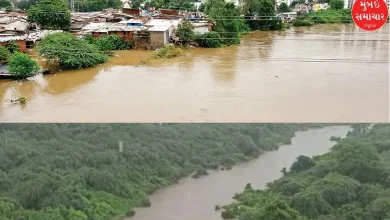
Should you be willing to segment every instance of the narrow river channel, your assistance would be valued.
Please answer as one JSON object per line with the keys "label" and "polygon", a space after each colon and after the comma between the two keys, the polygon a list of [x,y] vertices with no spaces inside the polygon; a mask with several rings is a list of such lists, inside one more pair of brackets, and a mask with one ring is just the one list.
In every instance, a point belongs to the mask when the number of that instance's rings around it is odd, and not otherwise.
{"label": "narrow river channel", "polygon": [[[389,116],[389,24],[374,33],[361,31],[353,24],[333,24],[293,28],[283,31],[262,31],[254,32],[244,37],[240,45],[214,49],[204,48],[189,49],[180,57],[167,60],[155,60],[144,65],[136,66],[144,59],[151,55],[151,51],[121,51],[106,64],[94,68],[71,71],[65,71],[49,76],[38,76],[29,81],[21,82],[0,80],[0,122],[159,122],[341,122],[388,122]],[[11,104],[10,100],[26,96],[29,102],[24,106]]]}
{"label": "narrow river channel", "polygon": [[136,210],[136,215],[126,220],[220,220],[220,213],[213,210],[216,205],[224,205],[230,203],[235,193],[242,191],[247,183],[251,183],[254,188],[264,188],[267,182],[270,182],[281,177],[280,170],[284,167],[289,167],[299,155],[313,156],[323,154],[329,151],[335,142],[329,140],[331,136],[344,137],[351,128],[347,126],[336,126],[319,129],[312,129],[307,131],[297,132],[290,145],[281,146],[277,151],[268,152],[251,162],[236,166],[232,170],[226,171],[216,171],[211,173],[198,179],[187,178],[174,185],[158,191],[149,198],[153,206],[146,208],[140,208]]}

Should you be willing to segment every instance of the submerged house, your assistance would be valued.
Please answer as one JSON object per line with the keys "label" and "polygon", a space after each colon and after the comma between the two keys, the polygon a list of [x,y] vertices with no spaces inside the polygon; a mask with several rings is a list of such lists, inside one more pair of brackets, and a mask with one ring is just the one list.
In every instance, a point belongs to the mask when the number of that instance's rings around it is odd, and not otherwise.
{"label": "submerged house", "polygon": [[19,46],[19,50],[22,52],[26,52],[27,48],[27,44],[26,44],[28,36],[29,23],[25,20],[20,18],[9,17],[5,16],[0,18],[0,45],[5,46],[8,42],[13,41]]}
{"label": "submerged house", "polygon": [[147,30],[150,34],[150,47],[151,49],[155,49],[163,47],[170,42],[170,38],[173,37],[175,28],[177,27],[181,20],[175,20],[157,19],[153,19],[144,25],[148,28]]}

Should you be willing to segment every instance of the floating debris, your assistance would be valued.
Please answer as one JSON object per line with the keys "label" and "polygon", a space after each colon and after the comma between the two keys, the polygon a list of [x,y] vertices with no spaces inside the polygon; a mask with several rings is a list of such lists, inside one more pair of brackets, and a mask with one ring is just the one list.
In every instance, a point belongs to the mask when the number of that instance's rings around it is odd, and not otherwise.
{"label": "floating debris", "polygon": [[27,103],[27,98],[25,97],[20,97],[20,98],[13,100],[11,100],[12,103],[16,103],[25,104]]}

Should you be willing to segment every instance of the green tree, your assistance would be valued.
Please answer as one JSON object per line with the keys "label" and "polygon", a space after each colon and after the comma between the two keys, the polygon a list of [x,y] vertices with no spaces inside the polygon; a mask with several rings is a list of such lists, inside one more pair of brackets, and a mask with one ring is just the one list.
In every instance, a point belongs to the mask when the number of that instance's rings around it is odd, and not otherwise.
{"label": "green tree", "polygon": [[9,51],[4,47],[2,46],[0,46],[0,61],[7,61],[10,55]]}
{"label": "green tree", "polygon": [[90,38],[84,39],[87,40],[89,42],[91,42],[96,45],[101,51],[108,52],[115,50],[122,50],[131,49],[131,44],[124,41],[118,36],[116,35],[110,35],[108,36],[103,36],[93,41],[92,42]]}
{"label": "green tree", "polygon": [[[228,45],[238,44],[240,42],[242,35],[248,31],[248,27],[245,23],[244,19],[239,19],[241,13],[240,9],[236,7],[233,3],[227,3],[223,0],[208,0],[205,4],[205,11],[208,16],[212,19],[216,21],[215,32],[219,33],[223,44]],[[226,19],[226,17],[236,18],[238,19]]]}
{"label": "green tree", "polygon": [[314,166],[315,166],[315,162],[309,157],[301,155],[297,158],[297,162],[296,160],[292,165],[290,169],[291,171],[292,172],[298,172],[306,170]]}
{"label": "green tree", "polygon": [[10,1],[8,0],[0,0],[0,8],[3,8],[12,7],[12,5]]}
{"label": "green tree", "polygon": [[252,0],[252,1],[248,3],[245,7],[247,8],[246,15],[247,22],[249,26],[252,30],[279,30],[283,28],[283,26],[282,22],[280,18],[275,17],[275,5],[274,1],[270,0]]}
{"label": "green tree", "polygon": [[18,6],[16,7],[22,10],[27,10],[33,5],[37,3],[37,0],[22,0],[18,2],[17,2],[16,6]]}
{"label": "green tree", "polygon": [[46,59],[51,62],[58,62],[62,66],[66,68],[73,69],[77,69],[96,66],[97,65],[106,62],[107,58],[97,47],[96,45],[90,44],[86,41],[78,38],[69,33],[57,33],[46,36],[39,44],[38,47],[39,54]]}
{"label": "green tree", "polygon": [[197,41],[201,47],[213,48],[217,48],[222,46],[222,40],[220,34],[216,32],[208,32],[201,36],[197,39]]}
{"label": "green tree", "polygon": [[193,41],[195,38],[196,37],[194,32],[194,28],[192,24],[188,21],[182,21],[178,26],[176,30],[176,36],[179,37],[180,40],[183,41],[187,42],[188,41]]}
{"label": "green tree", "polygon": [[42,26],[42,28],[49,29],[61,29],[65,30],[69,29],[71,22],[71,17],[68,6],[63,0],[39,0],[36,4],[31,6],[28,11],[28,20],[36,22]]}
{"label": "green tree", "polygon": [[11,41],[7,42],[5,46],[8,51],[12,54],[16,52],[19,52],[19,48],[18,44],[14,41]]}
{"label": "green tree", "polygon": [[29,77],[34,76],[38,73],[40,69],[36,61],[32,60],[28,55],[21,53],[15,53],[9,60],[7,67],[8,71],[14,76],[19,79],[25,79]]}
{"label": "green tree", "polygon": [[329,4],[332,10],[333,9],[337,9],[335,10],[342,9],[344,8],[344,2],[341,0],[331,0]]}
{"label": "green tree", "polygon": [[287,4],[284,2],[282,2],[279,6],[279,11],[280,13],[289,12],[291,11]]}
{"label": "green tree", "polygon": [[104,9],[110,8],[119,9],[122,7],[122,3],[121,0],[102,0],[98,1],[94,0],[75,0],[75,6],[79,11],[84,12],[101,11]]}

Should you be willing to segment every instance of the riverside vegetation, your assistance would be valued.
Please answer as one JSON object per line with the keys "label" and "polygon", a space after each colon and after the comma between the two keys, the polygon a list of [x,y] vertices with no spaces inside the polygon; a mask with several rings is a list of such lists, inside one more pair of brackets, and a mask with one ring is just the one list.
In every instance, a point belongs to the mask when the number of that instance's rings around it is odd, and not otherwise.
{"label": "riverside vegetation", "polygon": [[[151,205],[147,196],[156,190],[175,183],[181,178],[197,173],[195,177],[207,174],[204,170],[232,166],[259,156],[262,152],[277,149],[281,143],[289,143],[295,131],[322,126],[310,124],[148,124],[0,124],[0,130],[7,131],[3,135],[7,135],[7,144],[1,137],[0,148],[0,220],[104,220],[121,215],[134,215],[134,207]],[[119,152],[118,141],[123,141],[123,153]]]}
{"label": "riverside vegetation", "polygon": [[377,124],[370,131],[367,126],[355,125],[354,131],[349,133],[348,137],[338,142],[329,153],[311,158],[302,155],[298,157],[296,162],[292,164],[289,172],[285,172],[283,177],[268,184],[266,189],[253,189],[249,182],[242,193],[236,194],[234,198],[236,201],[229,205],[224,206],[222,216],[226,219],[251,220],[309,220],[313,219],[320,220],[390,220],[390,124]]}

